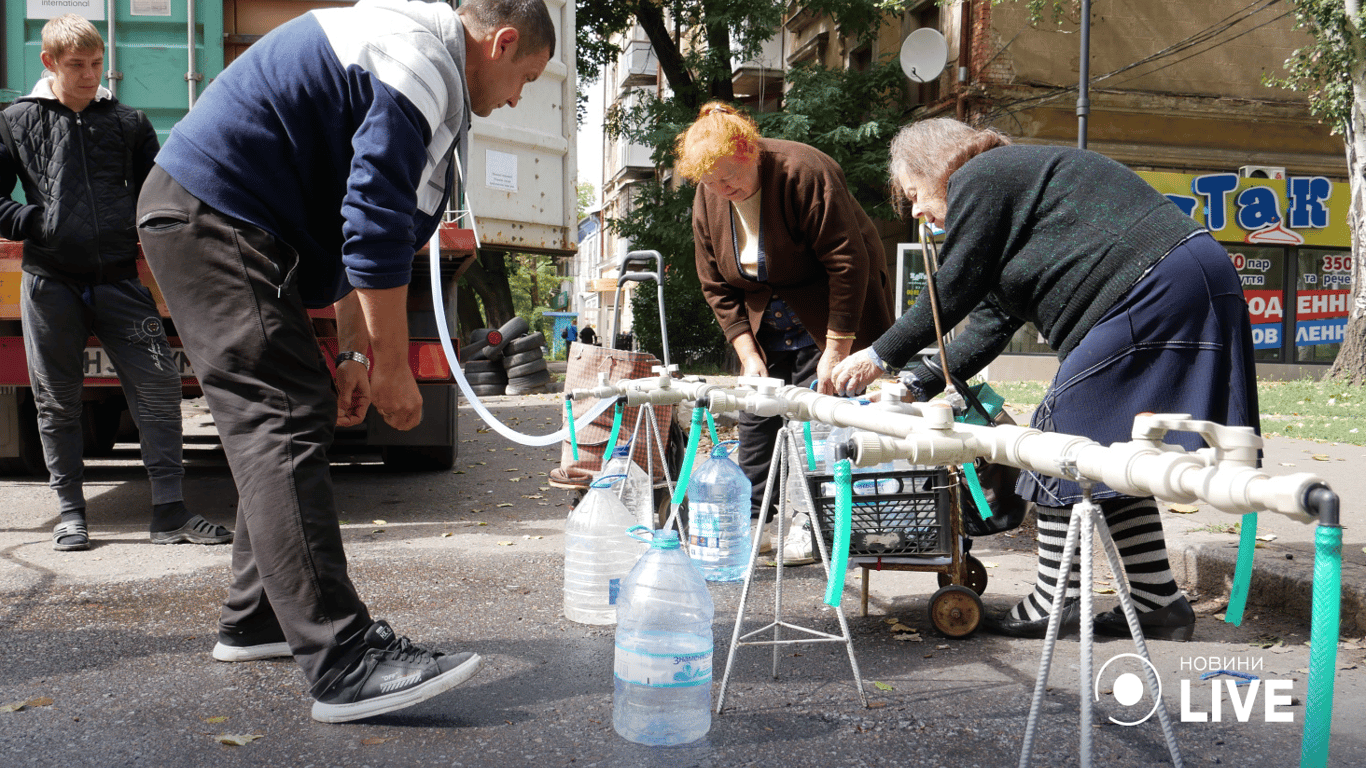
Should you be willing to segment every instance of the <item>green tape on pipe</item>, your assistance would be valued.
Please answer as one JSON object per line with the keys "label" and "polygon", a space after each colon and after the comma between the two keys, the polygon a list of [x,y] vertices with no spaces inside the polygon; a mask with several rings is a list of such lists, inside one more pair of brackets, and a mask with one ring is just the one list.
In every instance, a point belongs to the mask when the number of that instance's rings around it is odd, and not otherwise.
{"label": "green tape on pipe", "polygon": [[838,607],[842,601],[850,543],[852,508],[851,462],[847,459],[842,459],[835,463],[834,478],[836,489],[836,496],[834,534],[831,568],[824,603],[832,607]]}
{"label": "green tape on pipe", "polygon": [[606,449],[603,455],[603,465],[612,458],[616,447],[623,416],[623,403],[619,398],[615,404],[614,409],[613,422]]}
{"label": "green tape on pipe", "polygon": [[803,428],[807,462],[807,468],[808,472],[816,472],[816,462],[814,454],[814,450],[812,434],[811,422],[808,421],[803,423]]}
{"label": "green tape on pipe", "polygon": [[567,424],[572,450],[572,456],[574,461],[579,461],[579,451],[572,407],[572,399],[567,397],[564,400],[567,420]]}
{"label": "green tape on pipe", "polygon": [[1301,768],[1323,768],[1328,765],[1333,699],[1340,626],[1342,528],[1335,526],[1318,525],[1316,533],[1316,555],[1313,578],[1312,616],[1308,681],[1301,758]]}
{"label": "green tape on pipe", "polygon": [[1241,525],[1241,536],[1235,570],[1225,614],[1225,622],[1240,627],[1251,582],[1258,518],[1256,511],[1243,514]]}
{"label": "green tape on pipe", "polygon": [[982,490],[979,477],[975,469],[975,463],[971,462],[962,465],[968,488],[979,515],[984,520],[991,518],[992,512]]}
{"label": "green tape on pipe", "polygon": [[694,460],[700,440],[702,428],[704,409],[700,407],[693,407],[692,417],[687,448],[671,502],[675,506],[681,504],[685,496]]}

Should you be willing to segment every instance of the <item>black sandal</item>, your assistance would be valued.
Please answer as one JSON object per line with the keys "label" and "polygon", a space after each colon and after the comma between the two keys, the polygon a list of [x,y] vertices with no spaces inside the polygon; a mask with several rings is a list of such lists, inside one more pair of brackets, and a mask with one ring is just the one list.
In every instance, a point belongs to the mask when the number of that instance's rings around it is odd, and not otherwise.
{"label": "black sandal", "polygon": [[[61,522],[53,528],[53,543],[55,551],[75,551],[88,550],[90,546],[87,524],[82,520],[78,521]],[[63,542],[64,537],[67,541]]]}
{"label": "black sandal", "polygon": [[188,543],[207,545],[227,544],[233,542],[233,533],[224,527],[210,523],[200,515],[196,515],[180,528],[170,531],[155,531],[150,533],[151,541],[156,544],[165,544]]}

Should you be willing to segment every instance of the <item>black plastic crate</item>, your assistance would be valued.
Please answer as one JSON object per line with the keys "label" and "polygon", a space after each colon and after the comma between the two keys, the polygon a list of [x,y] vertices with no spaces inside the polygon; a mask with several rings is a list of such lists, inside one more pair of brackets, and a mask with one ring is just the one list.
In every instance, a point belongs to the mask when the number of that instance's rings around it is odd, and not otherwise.
{"label": "black plastic crate", "polygon": [[[951,501],[947,469],[938,467],[853,474],[855,491],[852,497],[850,555],[949,555]],[[810,473],[806,477],[815,506],[822,537],[828,547],[833,547],[836,499],[833,474]],[[879,486],[888,493],[872,493]]]}

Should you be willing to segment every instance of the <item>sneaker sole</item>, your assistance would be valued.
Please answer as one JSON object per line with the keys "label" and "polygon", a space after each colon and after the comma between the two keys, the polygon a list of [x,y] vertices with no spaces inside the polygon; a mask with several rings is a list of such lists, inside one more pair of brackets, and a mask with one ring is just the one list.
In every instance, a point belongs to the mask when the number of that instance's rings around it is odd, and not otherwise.
{"label": "sneaker sole", "polygon": [[269,643],[244,647],[230,646],[220,642],[213,648],[212,655],[215,660],[223,662],[242,662],[294,656],[286,642]]}
{"label": "sneaker sole", "polygon": [[479,671],[482,661],[479,655],[475,654],[464,663],[411,689],[348,704],[326,704],[315,700],[311,713],[313,719],[326,723],[340,723],[374,716],[398,710],[429,699],[463,683]]}

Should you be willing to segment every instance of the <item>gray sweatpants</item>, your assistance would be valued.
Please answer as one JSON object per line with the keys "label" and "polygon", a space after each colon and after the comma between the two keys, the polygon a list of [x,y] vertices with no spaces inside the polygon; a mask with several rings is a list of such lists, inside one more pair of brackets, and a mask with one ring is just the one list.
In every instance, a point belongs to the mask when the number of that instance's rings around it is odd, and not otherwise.
{"label": "gray sweatpants", "polygon": [[82,407],[85,349],[89,335],[98,338],[113,363],[140,435],[142,455],[151,483],[153,505],[183,500],[181,381],[158,311],[149,291],[135,279],[91,286],[80,286],[24,273],[21,294],[24,344],[50,484],[58,496],[60,513],[84,508]]}

